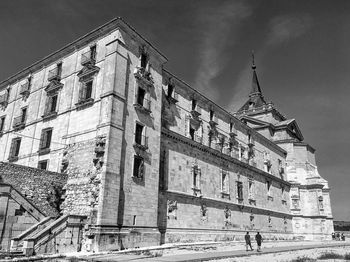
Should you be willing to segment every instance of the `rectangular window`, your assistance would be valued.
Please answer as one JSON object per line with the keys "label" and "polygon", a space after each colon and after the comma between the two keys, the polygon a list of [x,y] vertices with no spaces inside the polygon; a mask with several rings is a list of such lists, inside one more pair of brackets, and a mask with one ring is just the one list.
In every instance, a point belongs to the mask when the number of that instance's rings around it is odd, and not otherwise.
{"label": "rectangular window", "polygon": [[96,60],[96,45],[94,45],[90,47],[90,59],[94,61]]}
{"label": "rectangular window", "polygon": [[254,181],[250,179],[248,182],[248,189],[249,195],[249,199],[254,200],[255,198],[254,182]]}
{"label": "rectangular window", "polygon": [[228,195],[229,191],[229,173],[226,171],[222,170],[221,173],[221,190],[223,193],[227,193]]}
{"label": "rectangular window", "polygon": [[198,166],[194,166],[192,167],[193,179],[193,188],[196,189],[200,189],[200,183],[201,171],[199,167]]}
{"label": "rectangular window", "polygon": [[141,179],[143,179],[144,175],[144,159],[142,157],[135,155],[134,158],[133,175],[133,177]]}
{"label": "rectangular window", "polygon": [[168,92],[167,93],[168,97],[172,97],[174,90],[174,86],[169,84],[168,87]]}
{"label": "rectangular window", "polygon": [[38,168],[43,170],[47,170],[48,164],[48,160],[42,160],[44,161],[39,161],[38,164]]}
{"label": "rectangular window", "polygon": [[268,196],[271,194],[271,181],[266,181],[267,192]]}
{"label": "rectangular window", "polygon": [[138,88],[137,99],[137,103],[142,106],[144,105],[144,101],[146,92],[143,88],[139,87]]}
{"label": "rectangular window", "polygon": [[56,111],[58,96],[56,93],[55,95],[51,96],[50,99],[49,112],[52,113],[56,112]]}
{"label": "rectangular window", "polygon": [[214,111],[212,110],[210,110],[210,121],[211,121],[215,120],[213,119],[214,117]]}
{"label": "rectangular window", "polygon": [[320,195],[318,199],[319,203],[319,209],[322,210],[324,209],[323,201],[323,197],[321,196]]}
{"label": "rectangular window", "polygon": [[91,81],[83,82],[82,81],[81,86],[80,93],[79,102],[82,102],[87,100],[91,98],[92,98],[93,80],[89,80]]}
{"label": "rectangular window", "polygon": [[192,140],[195,140],[195,128],[194,130],[191,126],[190,129],[190,136]]}
{"label": "rectangular window", "polygon": [[143,53],[142,53],[141,56],[141,67],[145,69],[146,69],[147,63],[148,62],[147,59],[148,61],[147,54]]}
{"label": "rectangular window", "polygon": [[236,184],[237,194],[236,196],[238,200],[243,200],[243,183],[239,181],[237,181]]}
{"label": "rectangular window", "polygon": [[45,128],[47,129],[43,129],[42,131],[40,143],[40,150],[49,149],[51,144],[52,134],[52,128]]}
{"label": "rectangular window", "polygon": [[192,111],[196,110],[197,105],[197,101],[194,99],[192,99],[192,103],[191,108]]}
{"label": "rectangular window", "polygon": [[57,64],[57,76],[60,77],[61,77],[62,71],[62,62],[61,62]]}
{"label": "rectangular window", "polygon": [[24,123],[25,123],[27,114],[27,107],[23,108],[21,110],[21,122]]}
{"label": "rectangular window", "polygon": [[10,151],[9,158],[10,161],[14,161],[18,159],[19,151],[20,151],[21,139],[19,136],[18,138],[16,138],[12,139]]}
{"label": "rectangular window", "polygon": [[143,130],[144,126],[138,123],[136,123],[135,134],[135,143],[139,145],[143,144],[142,143]]}
{"label": "rectangular window", "polygon": [[0,119],[0,132],[3,132],[5,123],[5,116],[2,116]]}

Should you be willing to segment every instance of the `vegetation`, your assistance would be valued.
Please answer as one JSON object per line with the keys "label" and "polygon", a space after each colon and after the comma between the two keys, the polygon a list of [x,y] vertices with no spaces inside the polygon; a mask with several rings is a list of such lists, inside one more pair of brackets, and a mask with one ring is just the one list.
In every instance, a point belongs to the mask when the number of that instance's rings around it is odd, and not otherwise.
{"label": "vegetation", "polygon": [[333,252],[327,252],[325,253],[324,253],[317,258],[320,259],[342,259],[345,257],[341,255]]}
{"label": "vegetation", "polygon": [[346,253],[344,256],[345,261],[346,260],[350,260],[350,253]]}
{"label": "vegetation", "polygon": [[303,257],[298,257],[295,259],[289,261],[291,262],[315,262],[318,260],[305,256],[301,256]]}

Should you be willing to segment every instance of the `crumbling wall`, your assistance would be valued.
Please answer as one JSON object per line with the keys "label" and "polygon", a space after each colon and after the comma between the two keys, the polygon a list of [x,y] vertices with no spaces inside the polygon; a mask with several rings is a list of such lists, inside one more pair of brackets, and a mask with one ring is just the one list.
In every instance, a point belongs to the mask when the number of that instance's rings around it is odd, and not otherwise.
{"label": "crumbling wall", "polygon": [[98,137],[98,138],[69,145],[63,152],[63,158],[62,171],[68,175],[68,179],[65,188],[65,199],[61,206],[64,214],[84,215],[90,217],[90,223],[94,223],[97,206],[98,206],[101,178],[102,167],[104,163],[104,159],[105,137]]}

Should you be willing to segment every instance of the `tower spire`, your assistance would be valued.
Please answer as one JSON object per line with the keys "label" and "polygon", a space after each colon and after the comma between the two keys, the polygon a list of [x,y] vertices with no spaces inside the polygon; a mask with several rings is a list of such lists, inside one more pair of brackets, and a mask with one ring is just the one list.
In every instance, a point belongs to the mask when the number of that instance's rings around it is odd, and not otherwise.
{"label": "tower spire", "polygon": [[256,69],[255,60],[254,54],[254,50],[252,50],[252,69],[255,70]]}
{"label": "tower spire", "polygon": [[262,96],[262,94],[260,86],[257,75],[256,70],[255,60],[254,51],[252,51],[252,67],[253,71],[252,84],[252,88],[250,93],[249,96],[254,96],[259,95],[257,96]]}

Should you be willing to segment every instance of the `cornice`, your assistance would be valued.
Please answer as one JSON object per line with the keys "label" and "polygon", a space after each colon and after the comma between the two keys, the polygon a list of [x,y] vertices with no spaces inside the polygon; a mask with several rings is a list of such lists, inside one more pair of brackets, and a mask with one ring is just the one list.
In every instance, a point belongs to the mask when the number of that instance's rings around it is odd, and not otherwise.
{"label": "cornice", "polygon": [[257,137],[262,141],[273,148],[276,151],[274,152],[284,156],[286,156],[288,152],[258,132],[253,128],[252,128],[245,124],[238,118],[228,111],[205,96],[193,88],[185,82],[176,76],[165,69],[163,69],[163,72],[168,75],[168,77],[174,78],[174,79],[182,85],[189,89],[208,103],[211,104],[220,110],[222,114],[226,115],[228,119],[233,120],[235,123],[237,129],[237,125],[239,125],[240,129],[244,129],[246,133],[250,133],[255,137]]}
{"label": "cornice", "polygon": [[49,65],[67,55],[74,52],[78,49],[99,38],[109,33],[114,30],[118,29],[119,27],[132,32],[135,34],[145,42],[162,57],[165,63],[168,59],[146,39],[141,35],[131,26],[127,23],[120,17],[118,17],[93,30],[81,37],[66,45],[60,49],[52,53],[40,60],[27,67],[13,75],[4,80],[0,82],[0,90],[12,84],[17,81],[17,80],[27,76],[28,74],[39,70]]}
{"label": "cornice", "polygon": [[241,204],[230,201],[223,199],[219,199],[210,197],[202,196],[200,197],[192,195],[191,194],[179,191],[171,190],[167,190],[163,193],[175,195],[180,195],[178,196],[194,199],[198,199],[199,201],[203,201],[214,202],[232,206],[234,206],[241,210],[246,212],[250,212],[253,210],[257,213],[262,213],[269,214],[281,217],[291,218],[294,216],[289,213],[260,207],[259,207],[251,205]]}
{"label": "cornice", "polygon": [[234,163],[244,168],[248,169],[261,175],[269,179],[274,180],[280,183],[290,187],[291,183],[288,182],[263,171],[257,168],[245,163],[238,160],[216,150],[195,141],[194,141],[175,132],[167,129],[163,127],[161,133],[165,136],[174,140],[176,140],[195,148],[203,152],[205,152],[214,156],[215,157],[223,159]]}

